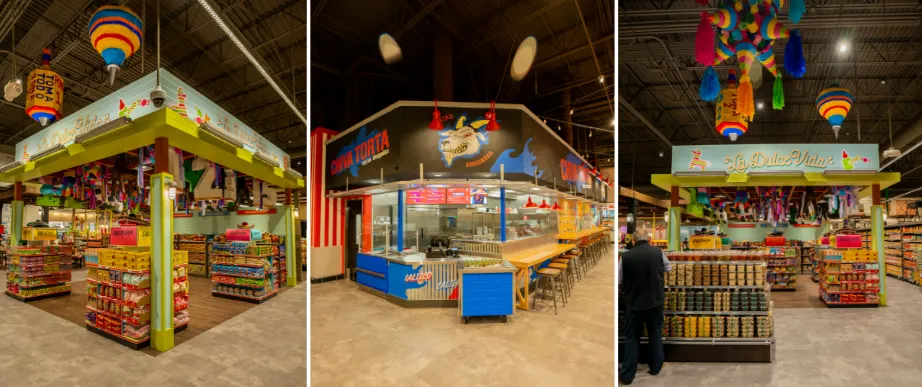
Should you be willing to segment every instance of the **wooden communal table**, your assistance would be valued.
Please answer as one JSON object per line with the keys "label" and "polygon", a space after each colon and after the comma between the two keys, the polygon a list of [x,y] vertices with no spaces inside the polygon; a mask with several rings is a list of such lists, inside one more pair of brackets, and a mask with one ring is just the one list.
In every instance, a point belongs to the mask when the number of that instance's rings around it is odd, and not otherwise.
{"label": "wooden communal table", "polygon": [[[551,244],[502,257],[507,261],[517,268],[515,276],[516,304],[517,308],[524,310],[529,310],[529,292],[530,273],[535,270],[542,263],[559,256],[576,247],[576,245],[570,244]],[[519,288],[518,284],[523,281],[524,283],[524,290]]]}
{"label": "wooden communal table", "polygon": [[584,238],[611,230],[607,227],[595,227],[588,229],[584,230],[575,232],[569,232],[561,233],[557,235],[558,240],[563,241],[573,241],[580,240]]}

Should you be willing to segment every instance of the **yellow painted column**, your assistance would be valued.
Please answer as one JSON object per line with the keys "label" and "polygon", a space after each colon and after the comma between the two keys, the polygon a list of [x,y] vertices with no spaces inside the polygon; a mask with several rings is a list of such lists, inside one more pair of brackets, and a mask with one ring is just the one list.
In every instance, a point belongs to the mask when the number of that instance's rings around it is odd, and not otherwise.
{"label": "yellow painted column", "polygon": [[10,246],[13,247],[18,246],[22,238],[23,217],[24,203],[22,195],[24,191],[23,183],[18,181],[14,185],[14,199],[11,205],[11,215]]}
{"label": "yellow painted column", "polygon": [[871,208],[871,215],[872,247],[876,252],[879,266],[880,298],[880,306],[886,306],[887,294],[887,289],[886,284],[887,280],[886,269],[886,259],[884,239],[883,212],[883,205],[873,205]]}
{"label": "yellow painted column", "polygon": [[299,243],[296,240],[296,226],[295,205],[284,205],[285,219],[286,270],[287,268],[286,285],[293,287],[297,285],[297,270],[301,269],[296,267],[296,253],[295,249],[299,247]]}
{"label": "yellow painted column", "polygon": [[10,236],[10,246],[18,246],[22,238],[23,217],[24,205],[24,201],[20,200],[14,200],[11,205]]}
{"label": "yellow painted column", "polygon": [[174,347],[172,257],[173,247],[173,230],[172,213],[173,205],[168,195],[168,186],[172,181],[172,176],[167,173],[157,173],[152,175],[150,184],[151,220],[153,235],[151,250],[152,287],[151,308],[152,312],[151,325],[151,347],[162,352],[169,350]]}
{"label": "yellow painted column", "polygon": [[669,210],[668,233],[668,250],[673,251],[679,251],[681,248],[681,237],[680,228],[682,220],[681,219],[681,207],[670,207]]}

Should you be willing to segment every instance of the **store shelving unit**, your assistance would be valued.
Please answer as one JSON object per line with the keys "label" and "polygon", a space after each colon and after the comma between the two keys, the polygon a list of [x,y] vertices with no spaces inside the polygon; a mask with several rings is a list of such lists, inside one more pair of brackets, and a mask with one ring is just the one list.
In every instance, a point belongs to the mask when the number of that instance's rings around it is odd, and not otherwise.
{"label": "store shelving unit", "polygon": [[[71,271],[73,248],[69,246],[30,246],[12,248],[9,255],[10,260],[7,275],[7,285],[6,294],[15,299],[26,302],[71,294]],[[30,241],[29,244],[39,244],[42,242]]]}
{"label": "store shelving unit", "polygon": [[916,277],[918,263],[917,258],[922,256],[922,225],[913,224],[911,225],[904,225],[900,227],[902,243],[902,268],[899,279],[918,285],[919,283],[917,275]]}
{"label": "store shelving unit", "polygon": [[902,228],[897,226],[885,227],[884,233],[885,237],[884,245],[885,249],[885,262],[886,264],[885,273],[890,276],[895,278],[902,279],[902,246],[902,242],[903,238],[902,233]]}
{"label": "store shelving unit", "polygon": [[876,255],[875,251],[864,249],[824,249],[819,252],[820,270],[819,274],[820,278],[819,298],[830,308],[839,307],[879,307],[879,280],[880,276],[879,263],[875,260]]}
{"label": "store shelving unit", "polygon": [[187,251],[189,255],[189,264],[188,271],[190,275],[203,277],[207,277],[209,273],[209,263],[208,250],[206,243],[205,236],[200,234],[175,234],[174,249],[176,250]]}
{"label": "store shelving unit", "polygon": [[800,273],[803,274],[812,273],[814,265],[816,250],[816,246],[812,245],[802,246],[800,253]]}
{"label": "store shelving unit", "polygon": [[[98,263],[87,262],[88,271],[86,283],[87,300],[85,318],[85,324],[87,329],[136,350],[150,345],[151,294],[150,247],[121,247],[114,249],[97,249]],[[186,274],[187,254],[182,251],[174,251],[173,258],[174,296],[174,331],[178,333],[188,327],[188,278]],[[176,303],[176,299],[181,299],[182,303]],[[176,317],[182,317],[179,324]]]}
{"label": "store shelving unit", "polygon": [[275,268],[274,261],[278,260],[272,253],[271,245],[259,245],[255,243],[232,242],[230,243],[214,243],[210,254],[211,260],[212,296],[219,297],[254,303],[262,303],[277,295],[278,289],[276,284],[279,273]]}
{"label": "store shelving unit", "polygon": [[766,255],[767,269],[767,279],[772,291],[796,291],[796,281],[800,266],[798,255],[798,249],[795,247],[772,247],[766,249],[768,254]]}
{"label": "store shelving unit", "polygon": [[[666,295],[663,339],[666,361],[723,362],[772,362],[774,358],[773,309],[770,288],[767,280],[768,262],[760,260],[737,261],[731,260],[703,261],[684,261],[678,256],[671,256],[673,271],[666,273]],[[625,310],[620,310],[619,345],[623,344],[626,331]],[[645,336],[641,341],[643,346],[648,342]],[[626,303],[621,302],[622,309]]]}
{"label": "store shelving unit", "polygon": [[272,255],[274,259],[272,260],[275,272],[279,274],[275,276],[275,287],[279,289],[285,285],[285,279],[287,275],[287,271],[286,262],[287,258],[286,249],[284,241],[284,237],[280,237],[281,239],[277,242],[259,242],[258,245],[264,245],[272,247]]}

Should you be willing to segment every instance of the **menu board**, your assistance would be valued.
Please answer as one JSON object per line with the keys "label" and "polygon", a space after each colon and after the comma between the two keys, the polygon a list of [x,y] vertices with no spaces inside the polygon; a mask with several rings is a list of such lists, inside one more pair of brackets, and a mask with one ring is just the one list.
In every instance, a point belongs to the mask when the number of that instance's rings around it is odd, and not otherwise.
{"label": "menu board", "polygon": [[408,205],[417,204],[446,204],[446,189],[418,189],[416,190],[408,190],[406,200]]}
{"label": "menu board", "polygon": [[447,190],[447,204],[469,204],[471,200],[470,189],[466,188],[451,188]]}

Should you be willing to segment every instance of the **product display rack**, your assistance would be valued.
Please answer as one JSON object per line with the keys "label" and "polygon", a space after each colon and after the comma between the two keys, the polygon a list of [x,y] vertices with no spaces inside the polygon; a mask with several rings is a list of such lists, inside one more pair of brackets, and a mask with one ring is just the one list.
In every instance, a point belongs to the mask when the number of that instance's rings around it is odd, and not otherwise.
{"label": "product display rack", "polygon": [[[94,260],[98,263],[88,263],[85,323],[87,329],[134,349],[140,349],[150,345],[151,294],[150,247],[120,247],[111,249],[100,249],[95,252]],[[174,332],[178,333],[187,327],[190,320],[188,310],[188,279],[186,271],[188,256],[185,251],[173,251],[173,282]]]}
{"label": "product display rack", "polygon": [[174,234],[174,249],[188,252],[189,262],[188,271],[190,275],[202,277],[208,277],[209,273],[209,257],[208,255],[209,249],[207,245],[206,236],[201,234]]}
{"label": "product display rack", "polygon": [[810,245],[801,247],[800,256],[800,274],[812,273],[814,265],[816,250],[816,246]]}
{"label": "product display rack", "polygon": [[767,264],[767,281],[772,291],[796,291],[796,281],[800,265],[798,255],[798,248],[794,247],[771,247],[765,249],[767,254],[765,257]]}
{"label": "product display rack", "polygon": [[286,286],[285,279],[287,275],[286,258],[287,260],[284,240],[280,243],[271,242],[259,242],[258,245],[266,245],[272,248],[274,270],[279,274],[275,276],[275,287],[279,289],[284,286]]}
{"label": "product display rack", "polygon": [[885,258],[885,273],[890,276],[898,279],[902,279],[902,231],[901,227],[895,226],[889,226],[884,229],[885,240],[884,238]]}
{"label": "product display rack", "polygon": [[[664,305],[664,316],[663,339],[666,361],[725,362],[772,362],[774,358],[773,307],[767,276],[769,268],[763,254],[746,255],[746,260],[723,260],[739,253],[722,250],[701,256],[693,252],[677,253],[667,253],[673,268],[666,276],[666,297]],[[619,346],[623,344],[626,331],[626,312],[623,308],[625,304],[622,299],[619,315]],[[646,332],[641,340],[641,353],[646,350],[647,337]]]}
{"label": "product display rack", "polygon": [[879,285],[880,275],[879,264],[876,260],[877,255],[873,250],[861,249],[835,249],[831,248],[819,251],[820,268],[819,273],[820,278],[819,297],[829,308],[840,307],[879,307]]}
{"label": "product display rack", "polygon": [[276,285],[279,273],[275,268],[274,262],[278,258],[272,254],[272,246],[265,244],[260,244],[249,242],[232,242],[228,243],[215,243],[211,245],[212,250],[210,254],[211,260],[212,296],[260,304],[277,295],[278,289]]}
{"label": "product display rack", "polygon": [[71,294],[71,272],[73,250],[72,246],[53,246],[41,241],[27,241],[31,246],[14,247],[10,249],[7,276],[7,287],[5,293],[12,298],[26,302]]}
{"label": "product display rack", "polygon": [[913,284],[920,285],[917,274],[917,257],[922,257],[922,226],[916,225],[903,225],[901,228],[902,250],[902,268],[899,279]]}

